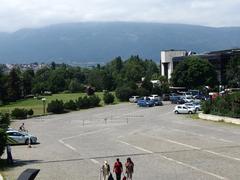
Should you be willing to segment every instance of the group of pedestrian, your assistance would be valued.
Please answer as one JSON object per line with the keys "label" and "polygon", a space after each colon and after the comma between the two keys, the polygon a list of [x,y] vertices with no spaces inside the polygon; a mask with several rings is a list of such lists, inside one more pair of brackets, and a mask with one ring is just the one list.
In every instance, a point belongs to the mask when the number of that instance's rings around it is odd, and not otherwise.
{"label": "group of pedestrian", "polygon": [[[128,157],[126,162],[125,165],[125,172],[124,174],[123,167],[123,166],[118,157],[115,162],[113,168],[113,174],[114,172],[116,176],[116,180],[121,180],[122,173],[123,175],[123,180],[132,180],[132,175],[134,171],[134,164],[131,159],[132,158]],[[111,172],[110,167],[110,166],[107,161],[104,161],[104,163],[101,169],[102,174],[103,178],[103,180],[114,180],[114,179]]]}

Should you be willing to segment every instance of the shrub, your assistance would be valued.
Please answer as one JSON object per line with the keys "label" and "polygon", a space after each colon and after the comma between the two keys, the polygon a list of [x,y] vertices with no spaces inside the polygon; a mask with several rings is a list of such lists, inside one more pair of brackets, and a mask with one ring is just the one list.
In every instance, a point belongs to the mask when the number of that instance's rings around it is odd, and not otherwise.
{"label": "shrub", "polygon": [[207,101],[206,101],[201,104],[203,112],[206,114],[210,114],[211,110],[211,101],[209,100]]}
{"label": "shrub", "polygon": [[7,141],[7,135],[4,129],[0,128],[0,158],[4,152]]}
{"label": "shrub", "polygon": [[209,101],[205,101],[202,105],[203,112],[207,114],[211,114],[223,116],[234,117],[239,118],[240,116],[240,93],[235,93],[233,94],[226,95],[224,96],[220,96],[215,99],[216,100]]}
{"label": "shrub", "polygon": [[11,114],[12,118],[19,119],[26,119],[28,114],[28,110],[27,110],[23,108],[24,109],[16,108],[13,110],[12,110]]}
{"label": "shrub", "polygon": [[3,154],[7,141],[6,129],[7,129],[10,123],[10,121],[9,114],[7,113],[0,113],[0,159],[2,154]]}
{"label": "shrub", "polygon": [[135,93],[134,90],[129,87],[119,87],[121,88],[117,88],[116,91],[116,97],[121,101],[128,101],[129,98]]}
{"label": "shrub", "polygon": [[77,107],[80,109],[86,109],[91,107],[95,107],[99,106],[99,104],[101,100],[97,95],[91,95],[93,96],[89,96],[79,97],[77,101],[76,102]]}
{"label": "shrub", "polygon": [[64,112],[64,105],[62,100],[56,100],[58,99],[54,100],[49,103],[48,102],[47,112],[51,112],[55,114],[65,113]]}
{"label": "shrub", "polygon": [[64,104],[64,108],[70,110],[77,110],[77,106],[75,102],[72,100],[69,101],[65,103]]}
{"label": "shrub", "polygon": [[105,104],[112,104],[114,101],[114,95],[113,94],[108,92],[104,92],[103,99]]}
{"label": "shrub", "polygon": [[34,112],[31,108],[29,111],[28,109],[28,115],[31,116],[35,113]]}
{"label": "shrub", "polygon": [[93,95],[88,97],[89,99],[89,103],[90,107],[95,107],[99,106],[99,104],[101,100],[97,95]]}

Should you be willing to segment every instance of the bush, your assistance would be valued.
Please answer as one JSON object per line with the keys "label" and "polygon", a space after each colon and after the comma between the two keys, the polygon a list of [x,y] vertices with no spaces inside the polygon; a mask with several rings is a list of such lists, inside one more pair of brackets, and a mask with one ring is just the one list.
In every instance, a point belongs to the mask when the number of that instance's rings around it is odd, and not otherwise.
{"label": "bush", "polygon": [[28,109],[28,115],[31,116],[35,113],[34,112],[31,108],[29,111]]}
{"label": "bush", "polygon": [[108,92],[104,92],[103,99],[105,104],[112,104],[114,102],[114,98],[115,98],[113,94]]}
{"label": "bush", "polygon": [[215,99],[216,100],[209,101],[205,101],[202,105],[203,112],[206,114],[212,114],[221,116],[225,116],[239,118],[240,116],[240,93],[235,93],[233,94],[226,95],[224,96],[220,96]]}
{"label": "bush", "polygon": [[208,114],[210,114],[211,110],[211,101],[209,100],[204,102],[200,105],[202,106],[203,113]]}
{"label": "bush", "polygon": [[129,98],[135,93],[134,90],[129,87],[119,87],[121,88],[117,88],[116,91],[116,97],[121,101],[128,101]]}
{"label": "bush", "polygon": [[68,110],[77,110],[77,106],[75,102],[72,100],[69,101],[65,103],[64,104],[64,108]]}
{"label": "bush", "polygon": [[9,114],[7,113],[0,113],[0,159],[2,154],[3,154],[7,141],[6,129],[7,129],[10,123],[10,121]]}
{"label": "bush", "polygon": [[79,97],[77,101],[76,102],[77,107],[80,109],[85,109],[93,107],[95,107],[99,106],[100,101],[101,101],[99,97],[96,95],[91,95],[93,96],[89,96]]}
{"label": "bush", "polygon": [[11,114],[12,118],[19,119],[26,119],[28,114],[28,110],[27,110],[23,108],[24,109],[16,108],[13,110],[12,110]]}
{"label": "bush", "polygon": [[101,99],[96,95],[91,95],[93,96],[89,96],[89,99],[90,107],[95,107],[99,106]]}
{"label": "bush", "polygon": [[49,103],[48,102],[47,112],[50,112],[55,114],[59,114],[64,113],[64,105],[62,100],[56,100],[58,99],[54,100]]}
{"label": "bush", "polygon": [[7,141],[7,135],[5,130],[1,128],[0,129],[0,158],[4,152]]}

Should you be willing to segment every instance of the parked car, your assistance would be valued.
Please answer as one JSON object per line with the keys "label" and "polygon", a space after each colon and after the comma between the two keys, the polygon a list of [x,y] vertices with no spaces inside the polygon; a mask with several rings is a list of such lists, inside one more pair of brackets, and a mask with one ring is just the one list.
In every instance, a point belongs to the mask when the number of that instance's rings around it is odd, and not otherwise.
{"label": "parked car", "polygon": [[129,102],[133,103],[137,103],[137,102],[139,98],[139,96],[133,96],[129,98]]}
{"label": "parked car", "polygon": [[162,106],[163,104],[161,100],[159,99],[154,99],[153,102],[154,100],[154,105],[157,106]]}
{"label": "parked car", "polygon": [[5,133],[7,133],[8,137],[14,141],[13,145],[14,144],[29,144],[29,138],[31,143],[32,144],[37,143],[37,137],[25,132],[20,132],[16,130],[9,130]]}
{"label": "parked car", "polygon": [[182,104],[186,102],[184,101],[182,101],[182,97],[180,96],[173,96],[175,97],[171,97],[171,103],[174,104]]}
{"label": "parked car", "polygon": [[173,112],[177,114],[181,113],[182,114],[191,114],[196,113],[196,112],[195,108],[191,107],[187,107],[186,105],[179,105],[175,106],[175,108]]}
{"label": "parked car", "polygon": [[194,103],[186,103],[184,104],[185,106],[193,108],[197,111],[201,111],[201,107],[200,103],[196,103],[192,102]]}
{"label": "parked car", "polygon": [[137,105],[140,107],[153,107],[155,105],[154,100],[152,100],[149,98],[142,98],[138,100]]}
{"label": "parked car", "polygon": [[170,95],[168,94],[163,94],[162,96],[162,100],[165,101],[169,101],[170,99]]}
{"label": "parked car", "polygon": [[178,94],[174,93],[170,93],[169,99],[171,100],[169,101],[174,101],[175,99],[180,97]]}
{"label": "parked car", "polygon": [[152,100],[160,100],[160,97],[157,95],[151,95],[148,97]]}
{"label": "parked car", "polygon": [[193,101],[192,97],[188,96],[184,96],[186,97],[183,97],[183,101],[186,103],[188,103],[193,102]]}

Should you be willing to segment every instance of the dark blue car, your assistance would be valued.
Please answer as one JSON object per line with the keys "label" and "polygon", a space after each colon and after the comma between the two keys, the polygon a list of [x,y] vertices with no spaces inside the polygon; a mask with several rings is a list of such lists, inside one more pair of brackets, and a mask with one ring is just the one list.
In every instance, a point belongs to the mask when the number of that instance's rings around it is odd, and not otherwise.
{"label": "dark blue car", "polygon": [[150,100],[149,98],[140,98],[142,99],[138,100],[137,105],[140,107],[153,107],[155,104],[154,100]]}

